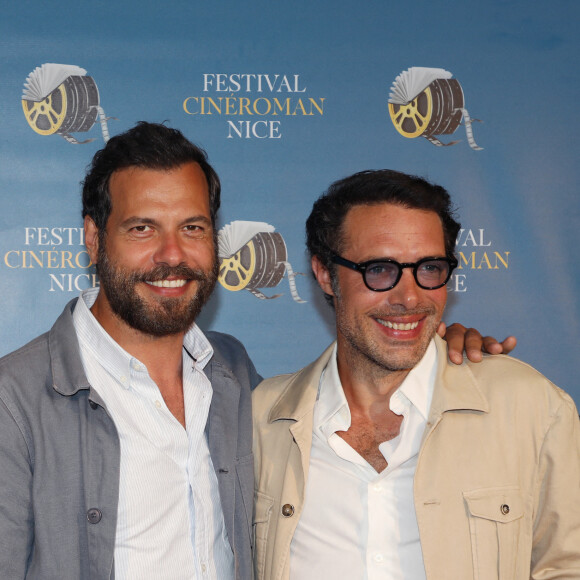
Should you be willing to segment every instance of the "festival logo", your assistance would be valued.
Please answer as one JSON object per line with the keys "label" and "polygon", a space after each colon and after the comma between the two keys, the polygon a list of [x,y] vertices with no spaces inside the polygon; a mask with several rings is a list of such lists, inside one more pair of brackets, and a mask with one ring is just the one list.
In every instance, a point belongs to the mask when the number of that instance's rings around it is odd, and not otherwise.
{"label": "festival logo", "polygon": [[464,93],[459,82],[453,78],[451,72],[438,68],[412,67],[397,76],[391,87],[388,104],[390,117],[396,130],[403,136],[407,138],[423,137],[438,147],[456,145],[460,140],[444,143],[434,136],[439,135],[449,135],[454,133],[463,120],[469,146],[474,150],[482,150],[473,139],[472,123],[479,119],[471,119],[465,105]]}
{"label": "festival logo", "polygon": [[220,261],[219,282],[225,289],[233,292],[243,290],[247,290],[261,300],[279,298],[282,294],[267,296],[261,292],[258,288],[272,288],[278,285],[286,273],[293,301],[300,303],[305,303],[298,294],[295,281],[295,274],[290,263],[287,258],[287,250],[283,237],[276,231],[274,227],[264,222],[240,221],[234,221],[220,229],[218,236],[218,252]]}
{"label": "festival logo", "polygon": [[98,115],[104,142],[108,141],[109,137],[107,122],[110,118],[106,117],[103,109],[100,105],[98,88],[93,78],[86,75],[87,71],[77,66],[51,63],[46,63],[31,72],[25,81],[22,99],[22,105],[25,117],[31,128],[40,135],[58,134],[72,144],[85,144],[95,140],[91,139],[79,141],[69,133],[89,131],[95,123]]}
{"label": "festival logo", "polygon": [[241,73],[203,73],[201,95],[187,96],[182,103],[183,111],[193,119],[204,118],[209,121],[212,117],[226,119],[225,133],[226,139],[257,139],[275,140],[283,138],[283,121],[290,119],[323,117],[326,97],[309,96],[308,88],[299,74]]}

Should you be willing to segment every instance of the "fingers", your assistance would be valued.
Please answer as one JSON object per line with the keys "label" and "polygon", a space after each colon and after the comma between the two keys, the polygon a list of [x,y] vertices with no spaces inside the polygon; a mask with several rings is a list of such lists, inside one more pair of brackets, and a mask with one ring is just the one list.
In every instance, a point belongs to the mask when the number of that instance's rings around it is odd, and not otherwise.
{"label": "fingers", "polygon": [[511,352],[517,345],[517,338],[514,336],[508,336],[501,344],[503,348],[503,350],[502,354],[507,354]]}
{"label": "fingers", "polygon": [[509,336],[501,342],[497,341],[494,337],[486,336],[488,337],[483,337],[483,350],[488,353],[493,354],[508,354],[516,347],[517,343],[517,339],[513,336]]}
{"label": "fingers", "polygon": [[484,339],[479,331],[473,327],[466,330],[465,337],[465,351],[469,360],[473,362],[479,362],[483,359],[482,350],[484,346]]}
{"label": "fingers", "polygon": [[503,350],[502,344],[498,342],[495,338],[490,336],[485,336],[487,337],[483,337],[483,342],[482,347],[484,351],[490,354],[502,354]]}
{"label": "fingers", "polygon": [[473,328],[466,328],[458,322],[446,327],[442,322],[437,331],[439,335],[447,341],[448,345],[448,354],[450,361],[456,364],[461,364],[463,360],[463,355],[464,351],[470,361],[475,362],[480,362],[483,358],[482,351],[491,354],[508,354],[516,347],[517,339],[513,336],[509,336],[501,342],[490,336],[483,337],[477,329]]}
{"label": "fingers", "polygon": [[457,322],[447,327],[444,337],[448,344],[448,354],[450,361],[456,364],[461,364],[463,360],[463,351],[465,349],[469,358],[475,362],[478,362],[478,354],[481,361],[481,352],[482,338],[478,331],[474,329],[467,329],[462,325]]}

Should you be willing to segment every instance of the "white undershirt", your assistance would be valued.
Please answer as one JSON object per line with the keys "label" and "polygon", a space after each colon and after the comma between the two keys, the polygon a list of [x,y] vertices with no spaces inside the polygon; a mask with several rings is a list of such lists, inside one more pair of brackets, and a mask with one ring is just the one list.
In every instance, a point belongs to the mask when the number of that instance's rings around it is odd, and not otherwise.
{"label": "white undershirt", "polygon": [[184,337],[184,346],[193,358],[183,350],[183,384],[186,430],[168,409],[158,388],[149,375],[146,366],[122,349],[100,325],[89,310],[98,293],[98,288],[84,291],[74,310],[73,318],[79,341],[84,369],[91,385],[102,398],[119,434],[121,451],[118,517],[115,544],[115,579],[182,580],[200,579],[225,580],[234,578],[234,559],[225,528],[217,481],[204,432],[212,396],[211,384],[202,370],[213,355],[212,347],[196,325]]}
{"label": "white undershirt", "polygon": [[291,544],[290,580],[362,579],[369,580],[425,580],[425,574],[413,497],[413,480],[422,436],[426,426],[436,372],[436,346],[432,340],[423,358],[407,377],[391,398],[390,407],[392,411],[404,417],[399,436],[382,443],[379,448],[389,466],[380,474],[335,432],[349,430],[351,416],[338,373],[335,350],[320,380],[318,399],[314,411],[313,437],[304,508]]}

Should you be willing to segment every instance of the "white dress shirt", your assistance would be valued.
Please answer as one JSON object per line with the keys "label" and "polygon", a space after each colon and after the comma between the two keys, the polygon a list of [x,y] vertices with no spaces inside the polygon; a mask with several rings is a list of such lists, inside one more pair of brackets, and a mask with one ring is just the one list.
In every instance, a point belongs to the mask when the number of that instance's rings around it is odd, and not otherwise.
{"label": "white dress shirt", "polygon": [[211,346],[199,328],[194,325],[184,338],[183,361],[183,384],[186,430],[168,409],[159,390],[144,365],[121,348],[100,325],[89,310],[98,294],[98,288],[84,291],[75,308],[73,318],[80,346],[82,360],[88,380],[104,401],[118,431],[121,451],[118,515],[114,554],[116,579],[163,580],[199,579],[226,580],[234,577],[234,558],[226,533],[217,480],[209,452],[205,431],[212,395],[211,384],[202,370],[213,354]]}
{"label": "white dress shirt", "polygon": [[421,362],[412,370],[391,398],[390,409],[403,417],[399,436],[380,444],[379,448],[389,465],[380,474],[336,433],[350,428],[351,416],[338,373],[335,350],[320,380],[318,397],[314,411],[313,436],[304,507],[291,544],[290,580],[362,579],[369,580],[423,580],[425,574],[413,497],[413,480],[422,437],[426,426],[436,371],[436,346],[432,340]]}

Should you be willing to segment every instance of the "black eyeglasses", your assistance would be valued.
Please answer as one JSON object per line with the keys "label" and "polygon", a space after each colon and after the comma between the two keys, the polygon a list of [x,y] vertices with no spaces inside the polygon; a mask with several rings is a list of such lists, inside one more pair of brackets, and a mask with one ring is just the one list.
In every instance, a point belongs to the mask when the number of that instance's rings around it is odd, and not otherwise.
{"label": "black eyeglasses", "polygon": [[415,281],[420,288],[428,290],[434,290],[442,287],[448,282],[454,269],[458,266],[456,258],[440,257],[430,257],[424,258],[414,263],[400,263],[392,259],[372,260],[360,263],[356,263],[334,254],[332,261],[337,264],[344,266],[361,273],[365,284],[371,291],[381,292],[393,289],[401,279],[403,269],[412,268]]}

